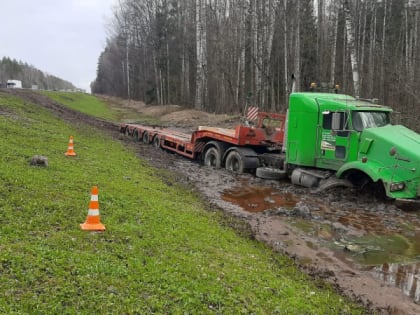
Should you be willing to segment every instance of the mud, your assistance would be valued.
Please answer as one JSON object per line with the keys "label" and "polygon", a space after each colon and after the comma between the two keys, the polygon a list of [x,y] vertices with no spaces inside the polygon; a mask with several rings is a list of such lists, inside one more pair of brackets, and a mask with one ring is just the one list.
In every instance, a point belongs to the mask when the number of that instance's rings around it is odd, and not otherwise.
{"label": "mud", "polygon": [[[293,258],[302,269],[315,278],[320,278],[333,284],[339,290],[355,300],[363,303],[370,312],[380,314],[420,314],[420,263],[420,216],[417,211],[404,211],[392,203],[376,199],[355,189],[343,188],[314,194],[308,189],[291,185],[288,181],[271,181],[258,179],[251,174],[235,175],[224,170],[207,168],[198,163],[133,141],[120,134],[116,125],[69,110],[41,95],[23,91],[11,91],[27,100],[50,109],[60,117],[75,124],[87,123],[98,127],[117,139],[135,147],[140,157],[150,162],[154,167],[171,170],[174,178],[165,180],[178,182],[196,191],[209,204],[209,208],[220,209],[250,225],[253,235],[256,239],[269,245],[276,251],[286,254]],[[201,123],[195,118],[194,123]]]}
{"label": "mud", "polygon": [[[254,177],[250,174],[240,175],[231,174],[224,170],[209,169],[180,158],[168,167],[173,170],[182,172],[188,182],[193,183],[196,189],[215,206],[250,223],[255,238],[268,244],[275,250],[290,256],[305,270],[314,277],[324,279],[332,283],[349,296],[363,303],[370,309],[383,314],[420,314],[420,306],[415,303],[418,299],[416,289],[418,268],[410,275],[400,277],[400,281],[383,281],[384,277],[377,270],[381,265],[366,265],[369,261],[358,260],[356,256],[363,254],[356,251],[357,246],[367,253],[377,249],[357,244],[352,240],[369,235],[391,235],[400,231],[399,227],[401,222],[412,222],[418,215],[414,213],[406,213],[397,208],[393,204],[375,200],[352,189],[339,189],[321,194],[312,195],[308,189],[293,186],[287,182],[266,181]],[[386,252],[385,261],[392,253]],[[405,269],[413,269],[409,263]]]}

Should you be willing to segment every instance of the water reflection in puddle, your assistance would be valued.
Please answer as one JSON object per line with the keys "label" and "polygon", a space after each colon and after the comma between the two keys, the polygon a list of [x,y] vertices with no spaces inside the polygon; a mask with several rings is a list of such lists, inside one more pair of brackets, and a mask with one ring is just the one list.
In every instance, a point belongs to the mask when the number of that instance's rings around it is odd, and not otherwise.
{"label": "water reflection in puddle", "polygon": [[291,208],[295,206],[297,201],[293,194],[287,193],[281,193],[276,189],[270,187],[252,186],[245,185],[231,189],[225,190],[221,197],[224,200],[238,205],[248,212],[261,212],[270,209],[282,207]]}
{"label": "water reflection in puddle", "polygon": [[420,302],[420,263],[410,264],[406,265],[400,264],[387,263],[380,266],[373,267],[371,271],[372,275],[390,285],[400,288],[405,295],[413,299],[416,303]]}

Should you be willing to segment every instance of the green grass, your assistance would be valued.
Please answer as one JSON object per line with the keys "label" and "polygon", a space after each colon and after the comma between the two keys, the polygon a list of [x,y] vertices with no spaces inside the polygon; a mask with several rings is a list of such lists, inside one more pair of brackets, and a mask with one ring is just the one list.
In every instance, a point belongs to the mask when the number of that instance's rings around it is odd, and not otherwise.
{"label": "green grass", "polygon": [[142,114],[136,113],[133,116],[133,111],[128,108],[122,108],[116,107],[116,104],[108,103],[92,95],[81,93],[54,91],[40,91],[39,93],[49,97],[57,102],[70,108],[95,117],[110,121],[121,121],[149,125],[159,125],[160,121],[154,117],[149,116]]}
{"label": "green grass", "polygon": [[[207,211],[195,195],[178,186],[173,178],[171,185],[166,184],[169,175],[158,172],[136,156],[131,150],[88,127],[76,130],[70,125],[56,119],[43,108],[0,94],[0,147],[0,205],[1,213],[0,236],[0,314],[363,314],[364,310],[354,305],[323,283],[314,282],[296,268],[290,259],[277,254],[258,242],[241,237],[223,223],[220,215]],[[108,229],[102,233],[83,232],[78,225],[86,219],[91,187],[98,185],[101,220]],[[46,155],[49,160],[49,168],[29,166],[29,160],[34,154]],[[74,135],[74,147],[77,157],[64,156],[70,135]]]}
{"label": "green grass", "polygon": [[115,121],[119,119],[119,118],[115,111],[112,111],[105,103],[101,101],[97,98],[95,96],[83,93],[66,92],[48,91],[40,91],[39,93],[45,95],[58,102],[72,109],[77,110],[84,113],[89,115],[107,120]]}

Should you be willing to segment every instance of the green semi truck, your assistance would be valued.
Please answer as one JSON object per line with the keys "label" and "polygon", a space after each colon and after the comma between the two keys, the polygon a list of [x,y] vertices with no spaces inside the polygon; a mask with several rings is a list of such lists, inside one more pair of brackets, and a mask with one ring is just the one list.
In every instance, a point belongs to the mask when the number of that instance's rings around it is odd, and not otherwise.
{"label": "green semi truck", "polygon": [[284,143],[284,169],[291,178],[292,183],[314,188],[333,174],[338,178],[348,180],[355,185],[362,187],[369,185],[381,188],[387,197],[394,199],[415,200],[420,196],[420,135],[404,126],[391,124],[390,116],[392,112],[391,108],[368,101],[361,100],[347,95],[324,93],[292,93],[290,99]]}
{"label": "green semi truck", "polygon": [[201,159],[207,167],[223,168],[236,173],[250,172],[261,178],[278,179],[289,177],[292,183],[320,190],[330,187],[342,185],[369,188],[390,198],[415,201],[420,194],[420,135],[405,127],[391,124],[390,117],[392,109],[388,107],[341,94],[331,93],[305,92],[307,93],[291,93],[287,115],[274,113],[258,113],[258,118],[254,124],[245,123],[237,126],[233,129],[201,126],[191,134],[185,134],[175,130],[125,123],[120,125],[120,132],[133,137],[136,141],[153,145],[157,148],[172,151],[191,159]]}

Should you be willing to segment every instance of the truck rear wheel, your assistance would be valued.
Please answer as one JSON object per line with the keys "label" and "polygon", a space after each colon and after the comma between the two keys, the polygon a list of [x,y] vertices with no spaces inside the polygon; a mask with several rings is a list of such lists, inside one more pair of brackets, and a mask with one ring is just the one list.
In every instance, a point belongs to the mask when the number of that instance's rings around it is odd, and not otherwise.
{"label": "truck rear wheel", "polygon": [[284,170],[267,167],[260,167],[256,169],[256,177],[258,177],[264,179],[278,180],[283,179],[287,177],[287,172]]}
{"label": "truck rear wheel", "polygon": [[244,173],[245,169],[244,168],[244,163],[241,155],[236,151],[232,151],[227,155],[225,166],[226,164],[226,169],[235,173],[240,174]]}
{"label": "truck rear wheel", "polygon": [[206,152],[204,158],[204,165],[209,167],[220,168],[221,166],[221,155],[218,149],[214,147],[210,147]]}

